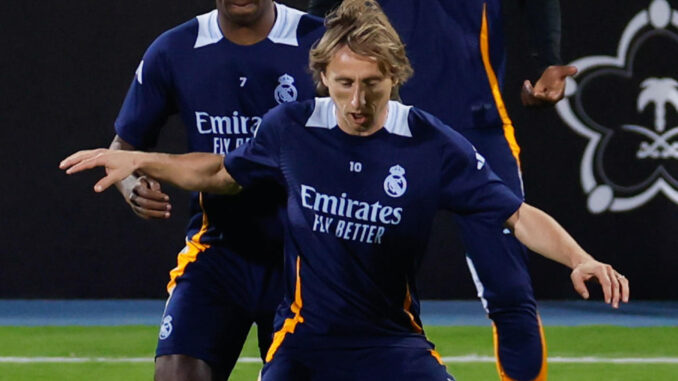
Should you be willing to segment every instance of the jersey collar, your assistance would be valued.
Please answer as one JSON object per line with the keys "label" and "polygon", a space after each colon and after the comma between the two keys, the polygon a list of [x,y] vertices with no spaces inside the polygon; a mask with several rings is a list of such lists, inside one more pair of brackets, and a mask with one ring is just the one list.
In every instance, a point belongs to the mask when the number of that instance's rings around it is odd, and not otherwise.
{"label": "jersey collar", "polygon": [[[274,43],[294,46],[298,46],[297,29],[300,19],[305,13],[278,3],[274,3],[276,10],[276,19],[272,28],[267,38]],[[198,48],[217,43],[224,38],[218,23],[218,12],[216,9],[208,13],[196,17],[198,22],[198,34],[193,48]]]}
{"label": "jersey collar", "polygon": [[[312,114],[307,121],[305,127],[312,127],[330,129],[337,127],[336,112],[336,108],[334,103],[330,97],[325,97],[321,98],[315,98],[315,106]],[[405,137],[412,137],[411,131],[409,125],[408,117],[411,106],[407,106],[395,101],[389,101],[388,108],[389,106],[388,116],[384,127],[389,133]]]}

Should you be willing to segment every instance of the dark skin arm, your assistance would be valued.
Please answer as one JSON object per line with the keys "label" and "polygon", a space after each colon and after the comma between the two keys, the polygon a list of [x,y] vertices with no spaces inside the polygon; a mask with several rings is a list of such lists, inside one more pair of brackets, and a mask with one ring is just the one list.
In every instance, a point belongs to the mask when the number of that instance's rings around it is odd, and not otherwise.
{"label": "dark skin arm", "polygon": [[567,77],[574,76],[577,72],[577,68],[573,66],[554,65],[548,67],[534,85],[528,80],[524,81],[521,91],[521,101],[524,106],[549,106],[553,105],[559,101],[564,97],[565,87]]}
{"label": "dark skin arm", "polygon": [[[549,106],[555,104],[564,97],[566,77],[576,75],[577,69],[573,66],[562,65],[560,54],[561,25],[559,0],[511,0],[519,2],[519,7],[526,15],[528,28],[532,43],[532,55],[536,59],[540,76],[534,85],[530,80],[525,80],[521,92],[521,100],[524,106]],[[330,11],[340,4],[342,0],[309,0],[308,12],[319,17],[323,17]],[[513,18],[509,13],[508,17]]]}
{"label": "dark skin arm", "polygon": [[561,18],[559,0],[522,0],[521,4],[526,14],[533,50],[532,55],[536,60],[540,76],[534,85],[530,80],[525,80],[521,92],[521,101],[524,106],[550,106],[561,100],[564,96],[566,78],[575,75],[578,70],[573,66],[562,65],[562,60],[560,56]]}
{"label": "dark skin arm", "polygon": [[[172,207],[169,201],[169,196],[162,192],[161,187],[159,182],[141,173],[137,172],[114,184],[135,214],[144,219],[166,219],[170,217]],[[120,150],[131,151],[136,149],[133,146],[117,135],[116,135],[110,145],[110,150]]]}

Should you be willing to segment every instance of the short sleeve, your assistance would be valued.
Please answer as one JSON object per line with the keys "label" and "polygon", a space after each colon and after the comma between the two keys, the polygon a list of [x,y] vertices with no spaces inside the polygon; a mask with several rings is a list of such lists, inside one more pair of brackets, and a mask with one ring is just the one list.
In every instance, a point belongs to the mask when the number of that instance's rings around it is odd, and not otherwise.
{"label": "short sleeve", "polygon": [[138,67],[119,114],[115,122],[115,129],[118,136],[136,148],[144,149],[155,145],[160,129],[170,115],[176,112],[170,91],[171,85],[170,69],[164,49],[165,42],[162,35],[148,49]]}
{"label": "short sleeve", "polygon": [[282,177],[280,161],[280,154],[281,144],[280,133],[285,123],[285,114],[282,109],[284,104],[271,110],[265,114],[262,121],[253,138],[233,151],[227,154],[224,160],[224,165],[231,176],[243,187],[247,187],[255,183],[267,180],[274,180],[282,183]]}
{"label": "short sleeve", "polygon": [[450,139],[443,147],[441,174],[441,207],[463,215],[472,215],[483,219],[492,224],[502,225],[522,204],[522,200],[515,195],[491,169],[485,159],[469,142],[454,131],[450,131]]}

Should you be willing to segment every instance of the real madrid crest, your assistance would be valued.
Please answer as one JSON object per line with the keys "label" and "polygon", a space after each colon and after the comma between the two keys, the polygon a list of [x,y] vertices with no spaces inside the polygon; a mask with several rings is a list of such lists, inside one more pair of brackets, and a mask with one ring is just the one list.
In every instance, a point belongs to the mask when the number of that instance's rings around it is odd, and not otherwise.
{"label": "real madrid crest", "polygon": [[294,82],[294,78],[288,74],[284,74],[278,78],[279,84],[275,89],[274,93],[275,101],[279,104],[296,101],[298,93],[296,88],[293,84]]}
{"label": "real madrid crest", "polygon": [[407,182],[405,176],[404,178],[405,170],[400,165],[396,165],[389,168],[390,175],[387,176],[384,182],[384,189],[387,195],[391,197],[396,198],[402,196],[405,192],[407,188]]}
{"label": "real madrid crest", "polygon": [[159,339],[164,340],[168,338],[172,332],[173,328],[171,321],[173,320],[171,315],[168,315],[163,318],[159,334]]}

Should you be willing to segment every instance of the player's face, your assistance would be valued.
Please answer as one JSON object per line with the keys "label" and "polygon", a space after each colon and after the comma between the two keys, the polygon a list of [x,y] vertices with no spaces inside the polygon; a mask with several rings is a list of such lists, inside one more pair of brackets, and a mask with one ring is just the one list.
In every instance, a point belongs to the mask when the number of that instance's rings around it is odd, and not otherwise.
{"label": "player's face", "polygon": [[273,6],[271,0],[217,0],[216,2],[218,11],[220,12],[227,21],[239,25],[248,25],[253,24],[262,18],[269,6]]}
{"label": "player's face", "polygon": [[348,133],[356,135],[368,135],[377,131],[384,125],[387,114],[387,108],[393,86],[392,77],[382,72],[375,59],[357,54],[345,46],[335,53],[321,77],[324,85],[328,88],[330,96],[335,103],[338,123],[340,128]]}

